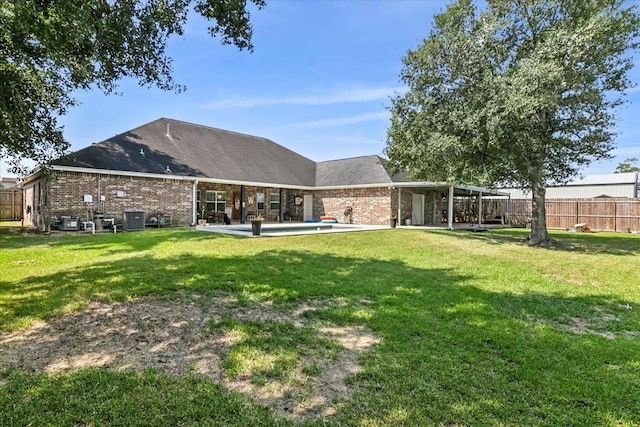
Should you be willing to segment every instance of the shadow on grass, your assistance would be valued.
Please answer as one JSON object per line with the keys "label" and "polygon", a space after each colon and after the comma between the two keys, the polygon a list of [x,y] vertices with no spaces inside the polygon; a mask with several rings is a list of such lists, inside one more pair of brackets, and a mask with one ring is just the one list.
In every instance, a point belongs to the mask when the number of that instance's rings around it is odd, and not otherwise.
{"label": "shadow on grass", "polygon": [[[171,426],[185,425],[248,426],[264,425],[275,426],[293,424],[276,418],[268,409],[252,402],[246,397],[226,390],[221,386],[203,378],[192,377],[183,379],[156,373],[151,370],[142,373],[132,372],[115,372],[102,369],[90,369],[49,378],[45,375],[33,376],[22,374],[9,374],[9,385],[0,389],[0,425],[28,425],[30,420],[35,425],[128,425]],[[0,373],[0,382],[4,377]]]}
{"label": "shadow on grass", "polygon": [[[149,294],[164,295],[180,290],[204,293],[216,290],[229,292],[241,298],[248,295],[255,299],[285,302],[316,296],[356,298],[387,295],[394,282],[403,282],[402,276],[433,285],[454,283],[465,279],[445,270],[417,270],[397,261],[375,261],[306,252],[281,250],[261,252],[257,254],[225,258],[192,254],[184,254],[168,259],[151,259],[143,253],[120,260],[100,262],[16,282],[0,281],[0,330],[14,328],[23,319],[40,319],[62,314],[72,306],[76,309],[91,301],[120,301]],[[160,241],[147,236],[141,245],[136,244],[135,238],[123,251],[135,253],[152,247]],[[166,240],[168,234],[164,233],[158,239]]]}
{"label": "shadow on grass", "polygon": [[[640,373],[640,343],[636,334],[640,324],[636,310],[628,310],[625,302],[599,296],[571,298],[545,294],[516,294],[487,291],[471,284],[475,277],[457,274],[454,270],[416,268],[396,260],[384,261],[292,250],[273,250],[226,258],[185,253],[177,258],[150,260],[142,254],[115,261],[94,264],[14,283],[0,280],[0,326],[4,329],[15,327],[19,319],[42,318],[64,312],[72,302],[85,303],[92,300],[119,300],[150,294],[172,297],[178,289],[207,296],[222,290],[234,296],[282,304],[326,297],[343,299],[344,305],[317,311],[314,315],[337,324],[365,324],[383,339],[376,349],[362,357],[366,369],[350,380],[357,393],[334,418],[337,424],[370,425],[595,425],[640,423],[640,402],[637,378]],[[131,250],[145,250],[171,236],[171,232],[159,234],[145,243],[129,243]],[[501,241],[502,232],[488,236],[451,234],[457,238]],[[369,311],[363,313],[361,301],[368,301]],[[208,398],[196,391],[194,399]],[[507,240],[517,235],[506,232]],[[86,423],[101,421],[83,418]]]}
{"label": "shadow on grass", "polygon": [[[558,246],[552,249],[546,248],[537,248],[553,252],[560,251],[616,255],[630,255],[637,254],[640,250],[640,237],[636,234],[624,233],[573,233],[557,230],[549,230],[550,236],[558,242]],[[493,229],[480,233],[476,232],[458,231],[448,234],[459,239],[471,242],[481,242],[492,245],[511,244],[519,244],[527,247],[527,241],[530,231],[523,229]]]}
{"label": "shadow on grass", "polygon": [[178,227],[159,229],[147,229],[143,231],[110,233],[99,233],[93,234],[86,232],[61,232],[57,231],[50,234],[44,234],[32,232],[11,232],[5,227],[0,227],[0,248],[4,247],[13,249],[44,245],[54,248],[70,246],[76,246],[79,250],[90,249],[102,249],[108,247],[114,247],[113,252],[142,251],[152,249],[158,244],[171,239],[183,239],[187,238],[194,241],[205,241],[223,237],[219,234],[198,232],[188,227]]}

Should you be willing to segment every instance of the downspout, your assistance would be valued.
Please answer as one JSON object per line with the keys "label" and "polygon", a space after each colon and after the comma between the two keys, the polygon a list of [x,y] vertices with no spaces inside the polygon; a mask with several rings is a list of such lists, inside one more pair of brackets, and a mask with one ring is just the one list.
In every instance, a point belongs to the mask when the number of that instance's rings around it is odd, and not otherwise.
{"label": "downspout", "polygon": [[197,207],[196,198],[197,186],[199,182],[199,180],[197,179],[193,181],[192,188],[192,222],[191,226],[197,224]]}
{"label": "downspout", "polygon": [[454,193],[454,185],[450,185],[449,187],[448,208],[448,228],[453,231],[454,230],[453,223],[453,215],[454,199],[453,201]]}

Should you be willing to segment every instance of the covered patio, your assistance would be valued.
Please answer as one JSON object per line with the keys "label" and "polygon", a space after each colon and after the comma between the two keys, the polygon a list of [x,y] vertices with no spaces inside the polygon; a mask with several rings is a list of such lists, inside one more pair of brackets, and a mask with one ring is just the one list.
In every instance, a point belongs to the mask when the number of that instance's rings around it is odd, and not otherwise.
{"label": "covered patio", "polygon": [[417,226],[454,229],[467,229],[475,227],[492,227],[510,225],[510,212],[499,212],[491,203],[491,199],[500,198],[509,198],[511,194],[493,189],[466,185],[426,182],[399,182],[394,184],[397,190],[396,215],[399,226]]}

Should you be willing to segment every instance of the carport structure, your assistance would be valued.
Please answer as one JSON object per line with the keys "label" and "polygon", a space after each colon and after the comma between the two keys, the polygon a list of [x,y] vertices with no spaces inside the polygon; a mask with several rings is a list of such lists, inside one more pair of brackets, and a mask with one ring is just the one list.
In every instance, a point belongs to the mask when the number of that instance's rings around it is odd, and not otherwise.
{"label": "carport structure", "polygon": [[[413,182],[397,182],[393,184],[397,191],[397,219],[403,224],[441,226],[445,224],[448,229],[453,230],[455,223],[465,222],[482,225],[488,221],[494,222],[496,217],[500,217],[502,223],[508,223],[510,216],[510,212],[491,212],[492,219],[484,218],[483,197],[503,197],[510,198],[510,194],[493,189],[467,185],[451,184],[444,182]],[[478,204],[473,221],[461,221],[460,216],[456,222],[454,207],[455,199],[474,200]],[[470,218],[469,214],[461,217]]]}

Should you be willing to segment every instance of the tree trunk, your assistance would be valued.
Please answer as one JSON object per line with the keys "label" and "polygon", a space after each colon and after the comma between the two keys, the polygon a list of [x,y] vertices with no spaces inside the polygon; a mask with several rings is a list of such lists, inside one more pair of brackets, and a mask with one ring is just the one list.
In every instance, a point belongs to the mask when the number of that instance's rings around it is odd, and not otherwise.
{"label": "tree trunk", "polygon": [[554,243],[553,239],[551,239],[547,231],[546,222],[546,216],[545,199],[546,189],[544,183],[539,182],[533,185],[532,194],[532,206],[531,233],[529,239],[529,244],[533,246],[547,246]]}

